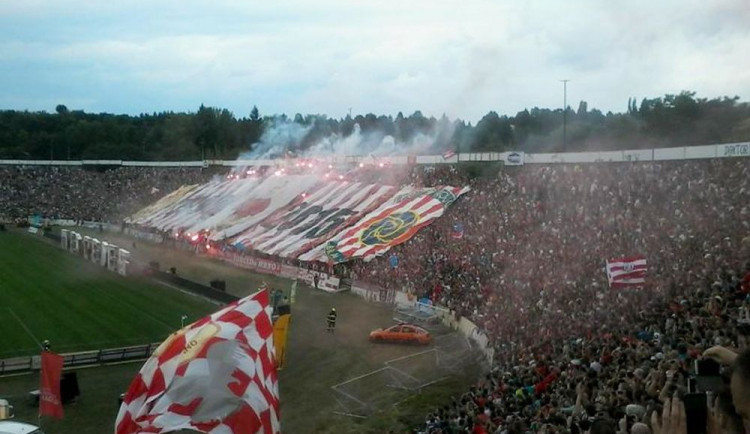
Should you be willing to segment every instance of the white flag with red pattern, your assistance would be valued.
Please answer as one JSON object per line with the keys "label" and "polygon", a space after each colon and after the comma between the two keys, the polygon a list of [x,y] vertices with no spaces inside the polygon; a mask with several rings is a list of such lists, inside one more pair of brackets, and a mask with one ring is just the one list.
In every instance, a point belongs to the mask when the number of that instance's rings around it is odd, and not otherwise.
{"label": "white flag with red pattern", "polygon": [[122,403],[115,425],[115,434],[163,433],[186,429],[213,434],[274,434],[280,432],[278,382],[274,359],[273,330],[267,290],[262,291],[233,303],[221,310],[196,322],[173,334],[151,356],[131,384]]}

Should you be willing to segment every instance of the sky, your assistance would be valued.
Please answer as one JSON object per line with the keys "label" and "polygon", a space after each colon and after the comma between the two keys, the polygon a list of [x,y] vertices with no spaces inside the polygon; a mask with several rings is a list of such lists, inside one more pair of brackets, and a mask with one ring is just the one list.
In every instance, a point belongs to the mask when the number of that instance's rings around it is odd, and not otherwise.
{"label": "sky", "polygon": [[628,98],[656,97],[685,90],[695,90],[699,97],[739,96],[743,102],[750,100],[750,5],[747,0],[662,0],[658,1],[410,0],[276,0],[265,2],[231,0],[195,1],[112,0],[1,0],[0,5],[0,109],[53,111],[58,104],[87,111],[133,114],[167,111],[195,111],[202,104],[228,109],[243,118],[256,104],[262,114],[323,114],[338,118],[348,114],[410,114],[419,109],[425,116],[447,116],[475,122],[490,110],[510,116],[525,108],[540,107],[558,108],[563,106],[563,79],[568,79],[567,102],[575,109],[581,99],[602,111],[625,112]]}

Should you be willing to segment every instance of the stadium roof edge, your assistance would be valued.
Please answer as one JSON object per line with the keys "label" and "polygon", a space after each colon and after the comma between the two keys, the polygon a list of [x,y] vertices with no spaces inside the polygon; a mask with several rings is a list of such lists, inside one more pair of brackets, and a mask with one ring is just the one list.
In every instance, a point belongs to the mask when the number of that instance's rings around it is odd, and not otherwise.
{"label": "stadium roof edge", "polygon": [[[527,154],[521,151],[513,152],[458,153],[450,156],[434,155],[412,156],[335,156],[320,158],[298,158],[305,160],[325,161],[330,164],[373,163],[384,163],[396,165],[411,164],[425,165],[444,164],[453,164],[459,162],[502,162],[506,165],[611,162],[655,161],[745,157],[750,157],[750,142],[648,149],[559,153],[543,153]],[[168,167],[203,167],[214,166],[235,167],[258,166],[282,166],[299,159],[230,160],[180,161],[134,161],[112,160],[31,160],[8,159],[0,161],[0,165],[33,166],[103,166]]]}

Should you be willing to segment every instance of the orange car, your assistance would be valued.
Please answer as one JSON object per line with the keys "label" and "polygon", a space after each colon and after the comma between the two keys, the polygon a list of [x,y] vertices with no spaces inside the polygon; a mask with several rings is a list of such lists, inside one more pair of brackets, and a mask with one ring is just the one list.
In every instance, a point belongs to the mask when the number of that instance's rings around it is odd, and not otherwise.
{"label": "orange car", "polygon": [[432,341],[432,338],[428,331],[420,327],[409,324],[398,324],[385,329],[380,329],[370,332],[370,340],[374,342],[385,342],[408,343],[426,345]]}

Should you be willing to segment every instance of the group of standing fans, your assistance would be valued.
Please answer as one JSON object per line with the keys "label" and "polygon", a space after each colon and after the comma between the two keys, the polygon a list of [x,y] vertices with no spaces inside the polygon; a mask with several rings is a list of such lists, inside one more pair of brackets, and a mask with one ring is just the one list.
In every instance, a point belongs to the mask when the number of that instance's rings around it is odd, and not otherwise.
{"label": "group of standing fans", "polygon": [[107,168],[72,166],[34,166],[0,165],[0,219],[7,220],[25,219],[33,214],[44,218],[118,222],[124,217],[152,203],[165,194],[187,184],[205,183],[215,175],[213,170],[193,167],[179,168],[128,167]]}
{"label": "group of standing fans", "polygon": [[[712,357],[722,363],[727,388],[716,391],[709,414],[713,432],[743,433],[743,418],[750,418],[750,356],[746,351],[750,318],[750,158],[683,161],[538,165],[492,171],[473,177],[452,166],[416,167],[410,172],[388,171],[390,178],[417,185],[468,185],[473,190],[448,208],[444,216],[389,253],[366,264],[352,263],[354,279],[405,291],[451,309],[457,317],[469,317],[489,338],[495,354],[491,371],[465,393],[428,414],[419,433],[610,433],[679,433],[686,421],[683,402],[695,361]],[[213,174],[201,169],[120,168],[103,172],[64,167],[28,167],[0,166],[0,199],[5,217],[24,217],[32,214],[77,219],[117,220],[181,185],[207,181]],[[610,289],[604,269],[605,260],[641,254],[648,260],[647,281],[642,287]],[[325,318],[331,333],[335,328],[336,312],[333,308]]]}
{"label": "group of standing fans", "polygon": [[[542,165],[528,166],[468,180],[464,174],[447,166],[419,173],[416,181],[431,185],[456,185],[467,181],[474,191],[456,201],[443,217],[391,252],[398,260],[379,258],[368,264],[355,264],[355,277],[388,287],[406,290],[471,319],[490,339],[495,352],[492,372],[463,395],[432,412],[419,432],[436,433],[617,432],[654,432],[649,415],[662,409],[671,386],[683,393],[694,362],[713,346],[732,347],[738,352],[744,347],[750,288],[750,159],[730,159],[637,163]],[[620,289],[609,288],[605,271],[605,260],[643,254],[649,262],[645,286]],[[743,432],[739,415],[750,416],[734,406],[726,391],[718,396],[724,427],[715,432]],[[459,236],[454,229],[457,223],[464,229]],[[630,425],[620,430],[621,420]]]}

